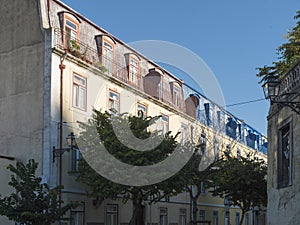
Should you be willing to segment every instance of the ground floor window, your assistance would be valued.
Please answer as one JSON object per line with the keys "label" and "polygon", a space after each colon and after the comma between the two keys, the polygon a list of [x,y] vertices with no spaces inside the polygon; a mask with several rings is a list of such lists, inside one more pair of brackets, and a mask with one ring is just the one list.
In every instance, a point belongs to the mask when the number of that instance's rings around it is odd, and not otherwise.
{"label": "ground floor window", "polygon": [[186,225],[187,213],[186,209],[180,209],[179,216],[179,225]]}
{"label": "ground floor window", "polygon": [[218,211],[213,211],[213,225],[219,225],[219,215]]}
{"label": "ground floor window", "polygon": [[205,219],[205,210],[200,210],[199,213],[199,219],[200,221],[204,221]]}
{"label": "ground floor window", "polygon": [[229,211],[226,211],[225,214],[224,221],[224,225],[230,225],[230,215]]}
{"label": "ground floor window", "polygon": [[161,209],[160,207],[159,221],[160,221],[159,225],[168,225],[168,209],[163,207]]}
{"label": "ground floor window", "polygon": [[71,211],[70,220],[70,224],[73,225],[83,225],[85,224],[84,209],[84,202],[82,205]]}
{"label": "ground floor window", "polygon": [[118,205],[116,204],[107,204],[106,211],[106,225],[118,225]]}

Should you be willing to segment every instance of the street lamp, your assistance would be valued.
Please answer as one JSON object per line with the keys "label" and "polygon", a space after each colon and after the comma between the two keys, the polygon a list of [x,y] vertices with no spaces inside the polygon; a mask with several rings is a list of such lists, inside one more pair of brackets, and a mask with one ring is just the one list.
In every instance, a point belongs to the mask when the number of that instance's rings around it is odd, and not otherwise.
{"label": "street lamp", "polygon": [[69,152],[71,149],[71,151],[75,148],[77,148],[77,146],[74,133],[72,131],[66,138],[67,146],[69,147],[65,148],[60,148],[56,149],[54,145],[53,148],[53,163],[55,162],[55,158],[58,157],[60,157],[63,153],[67,151]]}
{"label": "street lamp", "polygon": [[279,82],[278,76],[270,75],[266,77],[266,80],[264,84],[262,85],[264,93],[266,99],[270,100],[270,103],[273,104],[275,103],[282,106],[287,106],[293,110],[295,112],[300,115],[300,102],[294,101],[285,101],[283,100],[279,101],[275,100],[281,97],[294,96],[294,98],[298,96],[299,96],[300,93],[295,92],[285,93],[279,95],[280,89],[280,80]]}

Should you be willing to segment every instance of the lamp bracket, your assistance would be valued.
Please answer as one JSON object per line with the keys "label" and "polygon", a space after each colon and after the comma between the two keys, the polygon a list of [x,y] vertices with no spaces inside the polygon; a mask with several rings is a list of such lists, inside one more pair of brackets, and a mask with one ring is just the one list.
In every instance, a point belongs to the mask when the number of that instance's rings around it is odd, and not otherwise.
{"label": "lamp bracket", "polygon": [[[280,105],[282,106],[286,106],[290,108],[295,112],[300,115],[300,102],[298,101],[281,101],[271,100],[271,103],[275,103]],[[300,95],[300,93],[295,92],[291,92],[289,93],[284,93],[277,97],[277,99],[284,96],[289,96],[294,95],[293,99]]]}
{"label": "lamp bracket", "polygon": [[72,148],[68,148],[56,149],[54,145],[53,148],[53,152],[52,150],[53,158],[53,163],[55,162],[55,158],[58,157],[59,157],[65,153],[63,152],[67,152],[65,151],[69,152],[71,149]]}
{"label": "lamp bracket", "polygon": [[300,102],[291,102],[277,101],[273,101],[270,103],[275,103],[280,105],[282,106],[286,106],[290,108],[295,112],[300,115]]}

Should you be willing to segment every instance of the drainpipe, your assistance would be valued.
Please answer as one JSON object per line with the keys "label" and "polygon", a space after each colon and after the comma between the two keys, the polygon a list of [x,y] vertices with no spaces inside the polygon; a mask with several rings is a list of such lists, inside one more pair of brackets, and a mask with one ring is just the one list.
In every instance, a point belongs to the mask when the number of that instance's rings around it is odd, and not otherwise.
{"label": "drainpipe", "polygon": [[[59,67],[60,71],[60,108],[59,127],[59,152],[60,150],[59,157],[59,186],[62,186],[62,152],[63,144],[62,140],[63,132],[62,128],[63,120],[63,72],[66,67],[63,63],[65,59],[67,54],[66,55],[66,51],[60,58],[60,63]],[[60,190],[59,193],[59,209],[61,209],[62,194],[62,190]]]}

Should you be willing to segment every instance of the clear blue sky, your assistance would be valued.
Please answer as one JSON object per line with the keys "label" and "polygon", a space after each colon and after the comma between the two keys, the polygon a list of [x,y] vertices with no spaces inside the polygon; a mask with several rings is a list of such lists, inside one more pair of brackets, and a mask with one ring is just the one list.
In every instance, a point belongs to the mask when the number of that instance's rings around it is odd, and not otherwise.
{"label": "clear blue sky", "polygon": [[[66,4],[115,36],[127,43],[144,40],[159,40],[173,42],[189,49],[202,58],[214,73],[221,86],[227,105],[252,100],[263,98],[263,94],[259,80],[255,75],[257,72],[256,68],[277,60],[276,48],[286,41],[284,37],[288,30],[296,25],[293,18],[300,9],[300,0],[294,0],[215,0],[188,0],[184,1],[172,0],[158,0],[146,1],[140,0],[118,1],[112,0],[108,1],[86,0],[62,0]],[[268,101],[254,103],[226,108],[234,115],[246,121],[249,125],[266,134],[267,128],[266,116],[268,109]]]}

